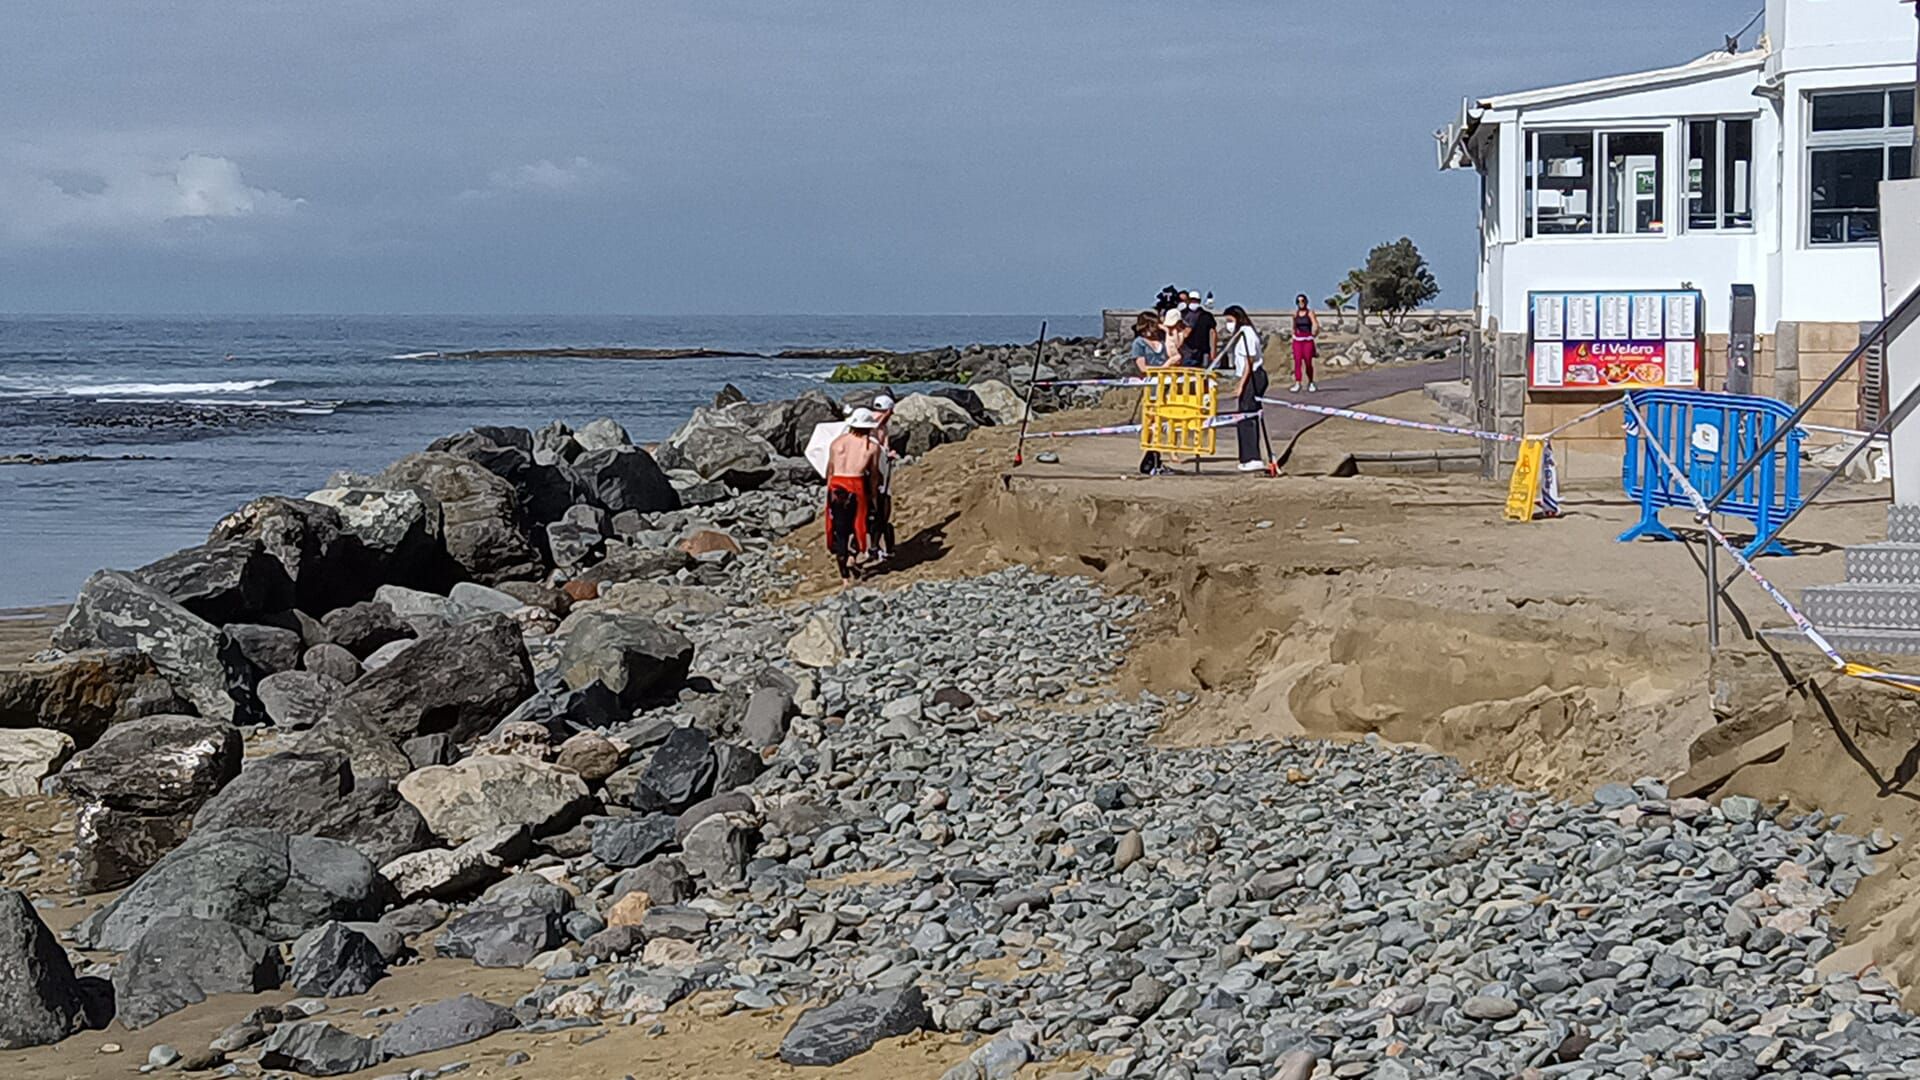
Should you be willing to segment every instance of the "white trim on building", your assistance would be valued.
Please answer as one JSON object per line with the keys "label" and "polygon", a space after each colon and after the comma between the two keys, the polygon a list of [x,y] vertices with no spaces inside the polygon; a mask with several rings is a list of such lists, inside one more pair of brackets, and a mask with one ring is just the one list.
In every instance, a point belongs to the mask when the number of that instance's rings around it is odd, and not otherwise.
{"label": "white trim on building", "polygon": [[1758,333],[1770,334],[1779,322],[1865,322],[1881,315],[1877,182],[1912,172],[1915,19],[1912,4],[1894,0],[1771,0],[1760,47],[1740,54],[1717,53],[1673,67],[1479,99],[1443,137],[1442,165],[1478,170],[1481,180],[1478,300],[1484,325],[1517,331],[1526,325],[1528,291],[1699,288],[1706,297],[1706,330],[1724,334],[1733,284],[1755,288]]}

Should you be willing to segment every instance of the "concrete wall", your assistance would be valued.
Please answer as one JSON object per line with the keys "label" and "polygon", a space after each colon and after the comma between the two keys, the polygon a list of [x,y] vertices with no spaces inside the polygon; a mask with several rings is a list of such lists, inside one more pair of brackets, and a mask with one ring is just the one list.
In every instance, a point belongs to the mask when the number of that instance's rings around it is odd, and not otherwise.
{"label": "concrete wall", "polygon": [[[1285,339],[1291,335],[1292,310],[1250,309],[1248,313],[1258,330],[1271,341],[1276,337]],[[1109,340],[1130,342],[1132,325],[1139,312],[1148,308],[1102,310],[1102,336]],[[1461,332],[1473,325],[1474,315],[1471,310],[1451,309],[1420,309],[1408,314],[1407,322],[1437,321],[1452,324]],[[1335,325],[1336,317],[1332,310],[1316,309],[1324,327],[1330,329]],[[1355,325],[1355,314],[1350,308],[1341,320],[1350,328]],[[1220,309],[1215,309],[1216,318],[1220,316]],[[1370,323],[1377,317],[1369,315]]]}

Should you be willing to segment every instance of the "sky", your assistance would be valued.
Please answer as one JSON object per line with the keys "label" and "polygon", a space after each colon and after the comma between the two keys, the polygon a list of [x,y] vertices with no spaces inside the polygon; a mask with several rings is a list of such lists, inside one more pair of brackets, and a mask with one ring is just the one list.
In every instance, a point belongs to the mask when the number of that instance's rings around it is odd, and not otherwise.
{"label": "sky", "polygon": [[1320,299],[1374,244],[1410,235],[1431,260],[1447,306],[1472,303],[1476,191],[1472,174],[1437,172],[1432,131],[1458,115],[1462,98],[1679,63],[1716,48],[1755,13],[1761,0],[1248,0],[1155,5],[1124,0],[516,2],[512,1],[0,2],[0,311],[150,313],[1072,313],[1147,303],[1160,285],[1177,281],[1256,308],[1287,304],[1297,291]]}

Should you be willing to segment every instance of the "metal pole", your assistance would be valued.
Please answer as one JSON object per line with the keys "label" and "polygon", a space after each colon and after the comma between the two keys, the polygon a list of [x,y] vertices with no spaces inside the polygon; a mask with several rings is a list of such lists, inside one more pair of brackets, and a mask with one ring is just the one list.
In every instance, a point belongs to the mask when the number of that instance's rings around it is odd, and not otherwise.
{"label": "metal pole", "polygon": [[1019,467],[1023,462],[1023,454],[1024,440],[1031,411],[1031,402],[1046,339],[1047,322],[1043,320],[1036,343],[1033,367],[1030,376],[1027,393],[1023,406],[1020,432],[1018,437],[1014,464]]}
{"label": "metal pole", "polygon": [[1705,544],[1704,573],[1708,588],[1706,625],[1710,654],[1717,652],[1719,645],[1719,602],[1721,590],[1717,573],[1717,545],[1709,536]]}

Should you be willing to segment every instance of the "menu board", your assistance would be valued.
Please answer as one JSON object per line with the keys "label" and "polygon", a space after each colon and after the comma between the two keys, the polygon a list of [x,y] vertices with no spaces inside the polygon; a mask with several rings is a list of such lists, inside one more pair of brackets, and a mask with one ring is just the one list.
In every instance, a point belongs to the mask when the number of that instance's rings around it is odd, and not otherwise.
{"label": "menu board", "polygon": [[1700,358],[1703,347],[1701,310],[1702,298],[1698,290],[1654,290],[1621,292],[1530,292],[1530,390],[1594,390],[1698,387],[1700,380]]}

